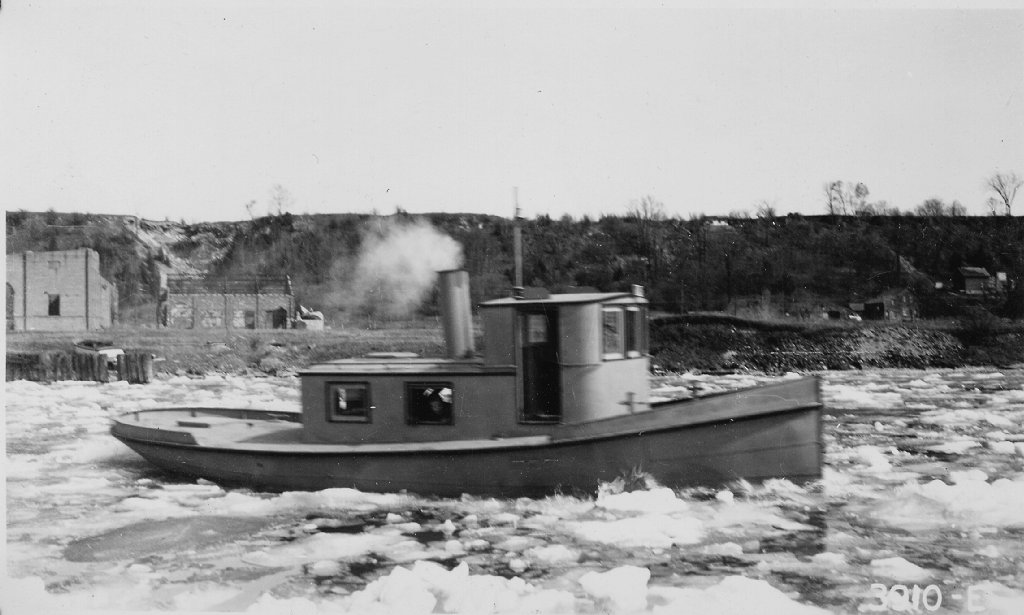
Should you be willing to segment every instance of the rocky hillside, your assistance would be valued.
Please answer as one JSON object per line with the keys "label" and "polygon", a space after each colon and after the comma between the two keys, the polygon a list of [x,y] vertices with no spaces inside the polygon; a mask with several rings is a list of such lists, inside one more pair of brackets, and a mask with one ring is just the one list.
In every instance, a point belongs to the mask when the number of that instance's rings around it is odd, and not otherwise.
{"label": "rocky hillside", "polygon": [[939,324],[830,324],[794,325],[765,323],[718,317],[689,316],[660,319],[652,323],[651,350],[657,368],[669,371],[701,370],[708,371],[747,369],[769,372],[805,371],[875,368],[938,368],[968,365],[1007,365],[1024,363],[1024,326],[993,322],[974,328],[964,320]]}
{"label": "rocky hillside", "polygon": [[[656,210],[616,216],[553,219],[545,216],[523,221],[524,283],[559,290],[571,287],[591,287],[606,291],[627,290],[633,284],[643,284],[653,305],[666,311],[735,311],[739,305],[756,305],[766,319],[862,302],[894,287],[912,290],[925,317],[956,317],[963,306],[951,289],[960,266],[980,267],[1005,274],[1003,291],[979,299],[990,312],[1013,318],[1024,318],[1024,218],[944,216],[796,216],[753,218],[668,218]],[[190,224],[144,220],[128,217],[51,213],[7,212],[7,252],[90,247],[100,252],[104,275],[118,285],[123,308],[151,301],[161,273],[191,273],[225,278],[290,276],[300,301],[326,311],[348,309],[342,304],[360,265],[363,246],[386,233],[382,229],[413,225],[427,225],[461,246],[464,267],[470,271],[474,302],[507,293],[512,273],[512,224],[505,218],[473,214],[390,215],[330,214],[297,216],[286,212],[245,221]],[[433,254],[433,247],[426,244],[420,254]]]}

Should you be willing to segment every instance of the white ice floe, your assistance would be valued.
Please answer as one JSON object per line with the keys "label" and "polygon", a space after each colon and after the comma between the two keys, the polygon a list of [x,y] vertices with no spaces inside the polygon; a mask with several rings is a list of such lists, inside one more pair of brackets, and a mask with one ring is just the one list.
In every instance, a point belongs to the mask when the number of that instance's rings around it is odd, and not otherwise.
{"label": "white ice floe", "polygon": [[939,444],[929,446],[924,449],[935,453],[954,454],[963,454],[973,448],[981,446],[981,443],[976,440],[967,438],[963,438]]}
{"label": "white ice floe", "polygon": [[828,615],[828,611],[813,606],[802,604],[764,581],[738,576],[724,577],[718,584],[705,589],[650,586],[647,599],[652,615],[678,615],[684,613],[724,615]]}
{"label": "white ice floe", "polygon": [[1024,510],[1024,476],[1001,478],[988,483],[983,472],[976,470],[969,470],[960,472],[951,472],[950,479],[952,484],[936,479],[923,484],[910,483],[898,488],[891,498],[875,506],[872,515],[884,524],[911,529],[954,526],[959,527],[1015,527],[1023,524],[1020,510]]}
{"label": "white ice floe", "polygon": [[373,551],[385,551],[388,547],[404,540],[400,535],[378,534],[365,533],[359,534],[317,533],[294,541],[245,554],[242,559],[251,564],[268,567],[285,567],[302,565],[328,559],[337,560],[357,557]]}
{"label": "white ice floe", "polygon": [[965,600],[970,598],[972,608],[971,612],[987,615],[1019,615],[1024,612],[1024,592],[1018,589],[1013,589],[993,581],[985,581],[970,586],[969,594]]}
{"label": "white ice floe", "polygon": [[335,560],[322,560],[312,563],[309,567],[309,573],[315,577],[331,577],[340,575],[344,569],[343,565],[339,562]]}
{"label": "white ice floe", "polygon": [[854,449],[852,456],[858,461],[867,465],[869,471],[876,472],[885,472],[890,471],[892,467],[888,457],[879,448],[868,445],[863,445]]}
{"label": "white ice floe", "polygon": [[989,545],[985,547],[976,551],[976,553],[982,556],[989,558],[997,558],[1002,556],[1001,551],[994,545]]}
{"label": "white ice floe", "polygon": [[83,587],[73,585],[63,592],[50,593],[46,589],[44,581],[40,577],[4,578],[3,607],[4,615],[35,615],[39,613],[81,613],[90,605],[97,605],[104,610],[135,611],[151,603],[156,581],[150,577],[122,574],[98,586]]}
{"label": "white ice floe", "polygon": [[902,583],[913,582],[922,582],[931,578],[933,574],[927,570],[901,557],[893,557],[871,560],[870,565],[870,569],[873,575],[884,578],[898,581]]}
{"label": "white ice floe", "polygon": [[580,553],[578,550],[562,545],[555,544],[527,549],[523,554],[530,560],[549,565],[559,565],[575,563],[580,559]]}
{"label": "white ice floe", "polygon": [[741,545],[734,542],[713,544],[704,546],[701,550],[704,554],[735,557],[740,557],[743,553],[743,548]]}
{"label": "white ice floe", "polygon": [[274,496],[263,496],[249,493],[233,491],[225,493],[223,497],[204,500],[199,510],[205,514],[255,516],[263,516],[298,510],[341,510],[349,512],[365,512],[408,505],[415,500],[412,496],[401,494],[380,494],[364,492],[349,488],[334,488],[313,492],[287,492]]}
{"label": "white ice floe", "polygon": [[[396,567],[389,574],[374,581],[350,597],[319,608],[319,612],[373,614],[384,613],[424,614],[433,612],[469,614],[512,613],[570,613],[575,611],[575,597],[568,591],[539,589],[517,577],[510,579],[489,575],[470,575],[468,566],[464,563],[451,570],[432,562],[419,561],[410,568]],[[279,609],[285,606],[265,596],[251,612],[283,612]]]}
{"label": "white ice floe", "polygon": [[615,511],[634,511],[652,513],[668,513],[687,510],[689,506],[686,501],[679,499],[670,488],[656,488],[649,490],[642,490],[612,494],[601,494],[598,498],[596,503],[598,507]]}
{"label": "white ice floe", "polygon": [[976,373],[972,374],[973,380],[989,380],[1004,379],[1005,375],[1000,372],[990,372],[986,373]]}
{"label": "white ice floe", "polygon": [[831,385],[823,388],[827,406],[832,409],[884,408],[903,407],[903,396],[899,393],[874,388],[870,386],[860,387],[841,385]]}
{"label": "white ice floe", "polygon": [[652,514],[609,521],[593,521],[569,522],[569,526],[577,535],[586,540],[624,547],[666,548],[675,545],[693,544],[701,541],[703,525],[701,521],[689,516],[677,517],[661,514]]}
{"label": "white ice floe", "polygon": [[822,552],[811,557],[811,563],[829,570],[841,570],[849,567],[846,557],[842,553],[828,552]]}
{"label": "white ice floe", "polygon": [[588,594],[596,599],[600,605],[605,602],[612,612],[626,612],[643,610],[647,605],[647,585],[651,575],[649,569],[633,566],[622,566],[606,572],[588,572],[579,579],[579,583]]}

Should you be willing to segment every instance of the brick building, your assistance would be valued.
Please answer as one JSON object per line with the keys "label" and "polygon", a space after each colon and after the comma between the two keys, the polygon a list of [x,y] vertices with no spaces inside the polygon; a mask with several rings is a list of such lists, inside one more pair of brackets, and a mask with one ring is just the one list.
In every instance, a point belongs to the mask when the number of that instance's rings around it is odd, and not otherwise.
{"label": "brick building", "polygon": [[257,279],[213,280],[183,276],[169,276],[161,292],[160,323],[171,328],[225,328],[248,329],[288,328],[294,316],[295,304],[290,278],[273,279],[261,278]]}
{"label": "brick building", "polygon": [[6,271],[6,325],[8,330],[89,330],[110,327],[116,322],[118,298],[116,287],[100,275],[100,261],[98,253],[88,248],[72,250],[7,254]]}

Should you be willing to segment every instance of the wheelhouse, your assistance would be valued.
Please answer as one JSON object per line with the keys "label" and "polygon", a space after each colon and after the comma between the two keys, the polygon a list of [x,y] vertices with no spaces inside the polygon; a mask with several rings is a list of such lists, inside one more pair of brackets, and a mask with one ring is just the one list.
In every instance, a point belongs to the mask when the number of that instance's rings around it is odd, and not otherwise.
{"label": "wheelhouse", "polygon": [[442,272],[441,291],[448,357],[427,359],[395,353],[335,361],[313,366],[301,372],[304,441],[314,443],[424,442],[486,439],[549,434],[552,428],[642,411],[648,406],[648,303],[639,286],[627,293],[546,294],[530,298],[503,298],[479,305],[485,343],[481,356],[474,352],[466,272]]}

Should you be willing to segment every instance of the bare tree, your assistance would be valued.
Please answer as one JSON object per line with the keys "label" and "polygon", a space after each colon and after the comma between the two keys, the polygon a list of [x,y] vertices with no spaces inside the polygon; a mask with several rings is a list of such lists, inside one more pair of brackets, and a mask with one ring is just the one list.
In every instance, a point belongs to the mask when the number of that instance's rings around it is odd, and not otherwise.
{"label": "bare tree", "polygon": [[996,214],[998,209],[1005,208],[1005,216],[1012,216],[1012,205],[1018,190],[1024,183],[1024,179],[1020,178],[1016,173],[997,173],[986,180],[986,187],[995,192],[997,196],[988,198],[988,204],[991,209],[993,214]]}
{"label": "bare tree", "polygon": [[275,184],[270,192],[270,214],[279,216],[290,209],[294,204],[294,200],[289,191],[280,184]]}
{"label": "bare tree", "polygon": [[843,182],[838,180],[829,182],[824,185],[824,191],[826,198],[826,204],[827,210],[830,215],[845,215],[847,207],[845,198]]}
{"label": "bare tree", "polygon": [[898,214],[898,210],[889,206],[884,200],[875,202],[869,201],[870,191],[866,184],[862,182],[847,182],[836,180],[824,184],[824,191],[826,198],[826,207],[829,215],[856,215],[861,216],[894,215]]}
{"label": "bare tree", "polygon": [[639,221],[658,221],[665,220],[664,205],[653,197],[648,195],[639,200],[635,200],[630,203],[628,210],[628,215],[633,218]]}
{"label": "bare tree", "polygon": [[666,245],[664,223],[666,217],[663,203],[648,195],[639,200],[635,200],[630,203],[627,216],[636,222],[640,239],[639,253],[646,259],[648,280],[654,279],[660,272],[665,259],[664,253]]}
{"label": "bare tree", "polygon": [[947,215],[948,211],[944,202],[938,198],[931,198],[918,205],[914,210],[915,215],[923,217],[939,217]]}
{"label": "bare tree", "polygon": [[760,201],[757,205],[756,210],[756,216],[759,218],[770,220],[777,217],[777,209],[774,204],[765,199]]}
{"label": "bare tree", "polygon": [[866,201],[870,193],[868,187],[862,182],[858,182],[853,189],[852,208],[854,213],[858,215],[870,215],[874,213],[874,209],[872,205]]}

